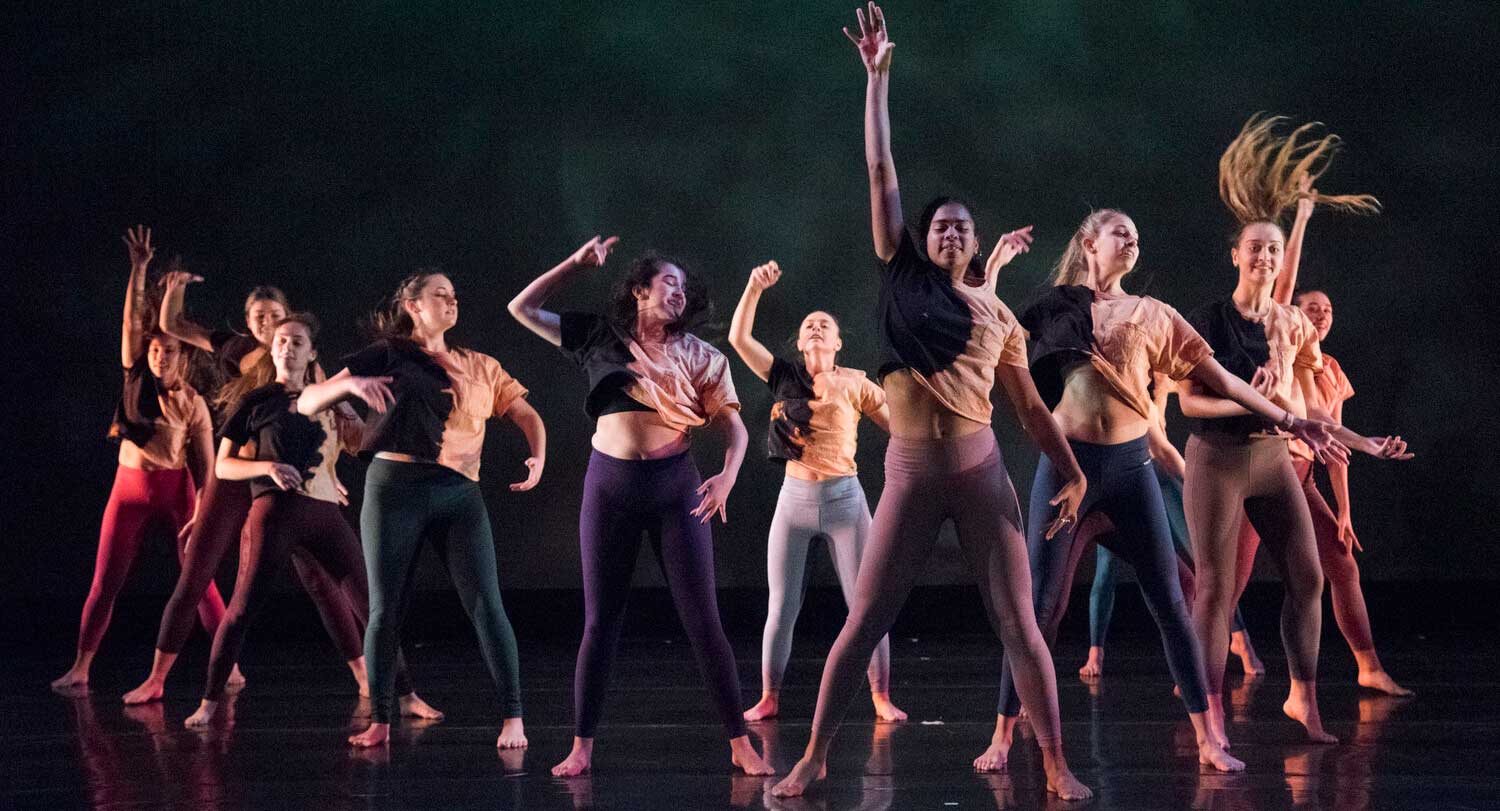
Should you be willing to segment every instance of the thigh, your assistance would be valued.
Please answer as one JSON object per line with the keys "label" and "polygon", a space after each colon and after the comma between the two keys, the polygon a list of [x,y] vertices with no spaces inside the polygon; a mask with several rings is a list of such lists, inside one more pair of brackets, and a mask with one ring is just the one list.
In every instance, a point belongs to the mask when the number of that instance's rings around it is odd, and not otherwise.
{"label": "thigh", "polygon": [[592,468],[586,476],[579,517],[579,545],[586,614],[591,621],[623,612],[640,546],[644,526],[639,516],[625,508],[634,499],[646,498],[648,494],[623,492],[622,483],[597,474]]}
{"label": "thigh", "polygon": [[930,554],[945,516],[931,488],[938,484],[937,477],[903,476],[897,480],[888,473],[885,487],[875,510],[867,543],[859,568],[850,609],[849,622],[889,630]]}
{"label": "thigh", "polygon": [[1149,466],[1130,473],[1117,473],[1110,477],[1108,492],[1100,505],[1116,526],[1116,532],[1101,541],[1133,567],[1142,592],[1159,607],[1168,606],[1184,600],[1178,575],[1178,557],[1173,543],[1170,526],[1159,482]]}
{"label": "thigh", "polygon": [[773,594],[788,596],[801,594],[810,544],[818,532],[817,505],[807,503],[784,488],[779,497],[769,530],[767,542],[767,567],[768,585]]}
{"label": "thigh", "polygon": [[826,503],[820,516],[820,528],[828,540],[830,555],[833,560],[841,591],[847,605],[852,601],[865,550],[869,540],[872,520],[862,486],[857,479],[849,482],[842,492]]}
{"label": "thigh", "polygon": [[1227,452],[1195,437],[1189,442],[1187,457],[1188,474],[1183,487],[1184,509],[1190,531],[1196,579],[1200,593],[1209,588],[1225,591],[1232,590],[1236,575],[1239,530],[1244,515],[1246,464],[1249,457],[1236,449]]}
{"label": "thigh", "polygon": [[1258,472],[1257,495],[1246,502],[1245,510],[1250,524],[1259,535],[1262,543],[1272,555],[1275,563],[1289,586],[1297,579],[1306,579],[1309,573],[1321,579],[1321,566],[1317,554],[1311,513],[1305,495],[1297,478],[1288,454],[1284,454],[1263,464]]}

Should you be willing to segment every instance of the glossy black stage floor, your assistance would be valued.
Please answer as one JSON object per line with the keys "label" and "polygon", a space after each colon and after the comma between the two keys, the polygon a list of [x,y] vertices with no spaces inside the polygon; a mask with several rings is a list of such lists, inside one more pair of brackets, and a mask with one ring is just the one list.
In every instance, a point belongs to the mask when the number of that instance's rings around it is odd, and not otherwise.
{"label": "glossy black stage floor", "polygon": [[[297,594],[253,628],[243,664],[250,685],[234,701],[232,719],[200,733],[181,728],[201,689],[204,640],[196,637],[170,683],[166,702],[124,709],[118,698],[147,668],[158,599],[125,601],[85,698],[54,695],[46,682],[67,666],[67,645],[10,631],[0,668],[0,808],[392,808],[845,809],[1085,807],[1048,798],[1034,745],[1017,745],[1008,775],[977,775],[968,767],[992,729],[998,646],[975,626],[977,595],[960,589],[921,593],[893,641],[894,697],[912,718],[901,725],[874,724],[868,703],[857,701],[835,746],[828,779],[799,801],[773,801],[765,791],[774,781],[735,775],[685,640],[661,613],[660,594],[641,596],[621,653],[591,778],[556,780],[547,771],[568,749],[576,616],[507,594],[521,637],[529,751],[502,755],[492,748],[497,729],[489,680],[454,616],[452,595],[438,596],[410,654],[420,693],[448,714],[442,723],[402,724],[388,748],[355,754],[343,741],[363,713],[350,679]],[[1321,691],[1323,712],[1340,745],[1310,746],[1278,709],[1286,693],[1286,671],[1275,630],[1276,587],[1251,593],[1251,625],[1269,673],[1246,682],[1232,664],[1232,739],[1248,770],[1233,776],[1201,771],[1195,762],[1191,731],[1171,689],[1157,638],[1134,597],[1123,597],[1103,680],[1090,686],[1076,676],[1087,643],[1081,619],[1071,616],[1056,654],[1068,757],[1095,793],[1096,809],[1481,809],[1500,809],[1500,652],[1487,585],[1371,588],[1372,609],[1383,657],[1392,675],[1419,693],[1415,699],[1392,699],[1357,688],[1352,660],[1330,619],[1325,623]],[[835,601],[825,595],[807,608],[790,671],[781,721],[752,725],[752,736],[783,773],[805,745],[822,654],[837,625]],[[728,594],[725,612],[738,655],[747,706],[757,696],[759,635],[749,619],[764,609]],[[76,606],[59,607],[33,627],[66,629]]]}

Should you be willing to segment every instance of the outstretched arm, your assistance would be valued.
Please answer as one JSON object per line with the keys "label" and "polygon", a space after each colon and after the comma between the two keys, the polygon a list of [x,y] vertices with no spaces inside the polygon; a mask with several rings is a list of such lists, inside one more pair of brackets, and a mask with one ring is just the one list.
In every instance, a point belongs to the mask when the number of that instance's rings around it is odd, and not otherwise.
{"label": "outstretched arm", "polygon": [[188,272],[175,270],[166,274],[162,281],[164,292],[158,318],[158,326],[161,331],[176,338],[184,343],[197,347],[207,352],[213,352],[214,348],[210,337],[211,331],[204,327],[187,320],[184,315],[184,299],[187,285],[203,281],[202,277]]}
{"label": "outstretched arm", "polygon": [[890,146],[890,126],[888,104],[889,73],[894,45],[889,39],[882,9],[871,1],[865,10],[856,10],[859,27],[857,38],[846,27],[843,32],[856,46],[868,73],[865,110],[865,151],[870,184],[871,222],[875,251],[882,261],[889,261],[895,254],[900,242],[903,220],[895,168]]}
{"label": "outstretched arm", "polygon": [[351,397],[363,400],[375,413],[384,413],[389,405],[394,404],[395,398],[389,387],[393,377],[369,377],[352,375],[346,367],[334,376],[320,383],[308,384],[297,397],[296,406],[298,413],[310,417]]}
{"label": "outstretched arm", "polygon": [[620,239],[616,235],[603,240],[596,235],[561,263],[538,277],[509,302],[507,309],[510,314],[525,327],[555,346],[562,345],[561,320],[558,314],[541,308],[547,298],[567,279],[586,267],[602,267],[609,253]]}
{"label": "outstretched arm", "polygon": [[124,368],[131,368],[145,351],[145,326],[142,322],[143,315],[138,311],[145,301],[147,269],[154,254],[150,229],[138,225],[135,230],[127,229],[127,234],[122,238],[128,248],[131,265],[124,304],[122,327],[121,361]]}
{"label": "outstretched arm", "polygon": [[1184,413],[1193,417],[1235,416],[1214,412],[1226,401],[1212,395],[1204,396],[1203,387],[1238,405],[1240,413],[1255,414],[1289,432],[1308,445],[1321,462],[1346,461],[1348,449],[1334,438],[1327,423],[1298,417],[1292,410],[1271,401],[1258,389],[1269,389],[1271,385],[1263,368],[1256,372],[1256,387],[1229,373],[1211,356],[1194,366],[1188,377],[1193,382],[1180,393],[1180,400]]}
{"label": "outstretched arm", "polygon": [[1305,174],[1299,180],[1299,196],[1294,224],[1286,242],[1282,271],[1275,282],[1272,295],[1273,300],[1282,304],[1290,304],[1297,284],[1301,253],[1308,223],[1314,210],[1318,191],[1311,187],[1312,178]]}
{"label": "outstretched arm", "polygon": [[545,466],[547,441],[545,425],[537,411],[523,398],[516,398],[504,414],[522,431],[527,442],[530,454],[524,463],[528,472],[527,476],[524,480],[511,484],[509,489],[514,492],[522,492],[534,488],[541,478]]}
{"label": "outstretched arm", "polygon": [[1046,531],[1046,538],[1050,538],[1076,520],[1078,508],[1086,492],[1087,482],[1064,435],[1037,392],[1029,371],[1023,368],[1006,364],[996,366],[996,380],[1001,383],[1022,427],[1038,447],[1062,473],[1067,482],[1049,503],[1059,507],[1059,514]]}
{"label": "outstretched arm", "polygon": [[775,356],[752,335],[758,302],[763,291],[776,284],[780,277],[781,271],[778,264],[773,260],[752,270],[745,289],[732,317],[729,334],[729,342],[749,368],[763,381],[768,380]]}

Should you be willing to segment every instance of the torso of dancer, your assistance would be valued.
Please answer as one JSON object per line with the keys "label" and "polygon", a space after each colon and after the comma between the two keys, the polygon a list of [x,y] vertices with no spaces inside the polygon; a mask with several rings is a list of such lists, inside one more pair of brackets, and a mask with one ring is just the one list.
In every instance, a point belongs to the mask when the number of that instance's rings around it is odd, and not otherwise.
{"label": "torso of dancer", "polygon": [[[1220,713],[1230,613],[1253,560],[1238,529],[1246,517],[1269,547],[1286,587],[1280,627],[1291,674],[1291,690],[1283,712],[1303,725],[1313,742],[1337,742],[1323,728],[1316,698],[1316,674],[1321,615],[1322,580],[1311,516],[1292,465],[1287,432],[1188,379],[1179,389],[1182,411],[1194,421],[1187,449],[1184,500],[1197,568],[1193,623],[1204,649],[1212,710]],[[1287,238],[1276,220],[1299,197],[1298,180],[1333,147],[1332,135],[1314,144],[1298,144],[1304,126],[1285,139],[1274,134],[1277,118],[1251,118],[1220,160],[1220,194],[1240,223],[1230,254],[1239,279],[1232,296],[1197,309],[1189,319],[1223,366],[1289,412],[1314,416],[1337,440],[1314,454],[1324,461],[1345,462],[1348,447],[1381,454],[1388,443],[1359,437],[1332,423],[1317,406],[1315,378],[1324,366],[1316,331],[1303,312],[1273,300],[1273,287],[1286,262]],[[1343,196],[1321,198],[1334,205],[1364,198]]]}
{"label": "torso of dancer", "polygon": [[[1376,650],[1353,550],[1362,549],[1353,529],[1347,465],[1335,462],[1326,465],[1337,509],[1332,509],[1319,491],[1312,474],[1314,456],[1301,442],[1292,442],[1293,467],[1301,483],[1311,513],[1319,558],[1332,600],[1335,620],[1357,663],[1359,685],[1401,697],[1413,694],[1387,674]],[[1286,269],[1277,278],[1272,297],[1279,303],[1294,305],[1306,315],[1316,331],[1321,346],[1333,326],[1334,305],[1325,291],[1314,288],[1297,291],[1298,267],[1308,224],[1319,196],[1309,175],[1302,176],[1295,220],[1288,241]],[[1354,395],[1354,389],[1339,363],[1329,353],[1323,352],[1323,370],[1314,377],[1314,404],[1339,425],[1343,425],[1344,402]],[[1373,453],[1384,458],[1405,460],[1412,458],[1400,436],[1388,438]],[[1253,533],[1254,529],[1247,523],[1241,531]]]}
{"label": "torso of dancer", "polygon": [[1060,507],[1050,531],[1071,523],[1086,488],[1084,476],[1026,372],[1024,331],[993,292],[998,269],[1029,246],[1029,227],[1003,236],[986,266],[980,261],[974,220],[965,204],[943,197],[928,205],[913,234],[906,231],[889,139],[888,86],[893,48],[881,10],[872,3],[858,12],[859,36],[849,33],[866,68],[865,151],[869,172],[872,233],[875,251],[884,265],[879,303],[880,377],[889,404],[891,437],[886,456],[886,476],[847,620],[825,664],[810,740],[802,758],[772,792],[778,796],[798,795],[824,775],[831,741],[872,653],[893,624],[945,520],[953,520],[960,545],[974,572],[991,623],[1012,656],[1020,693],[1031,710],[1050,790],[1064,799],[1085,799],[1093,793],[1073,776],[1063,756],[1054,672],[1047,647],[1035,621],[1020,511],[991,427],[991,392],[998,381],[1024,429],[1065,474],[1067,481],[1052,504]]}
{"label": "torso of dancer", "polygon": [[[246,524],[235,591],[214,639],[203,698],[197,711],[184,721],[185,727],[207,726],[215,717],[250,623],[271,595],[272,584],[294,548],[302,548],[345,587],[357,612],[368,614],[368,586],[359,540],[339,509],[346,500],[335,473],[339,452],[358,453],[362,439],[364,421],[328,406],[310,416],[299,413],[296,404],[305,386],[313,381],[317,322],[310,314],[294,313],[275,325],[269,356],[275,368],[274,382],[246,393],[224,423],[216,464],[220,480],[248,482],[253,501]],[[392,397],[385,378],[350,378],[349,388],[379,414]],[[403,668],[397,673],[397,691],[403,714],[436,720],[443,716],[415,695]]]}
{"label": "torso of dancer", "polygon": [[[181,573],[162,615],[151,670],[144,682],[123,696],[125,704],[140,704],[161,699],[165,682],[191,632],[193,609],[214,586],[214,576],[224,555],[239,538],[251,507],[250,488],[246,482],[221,480],[216,474],[216,465],[210,465],[193,518],[180,534],[187,544]],[[160,331],[211,355],[224,382],[211,405],[222,415],[232,412],[246,394],[270,382],[275,372],[268,353],[275,325],[289,314],[288,300],[281,290],[268,284],[253,288],[243,304],[247,334],[226,330],[212,330],[191,321],[184,314],[186,288],[203,277],[176,269],[163,276],[164,293],[158,318]],[[344,587],[299,546],[292,552],[293,567],[363,695],[368,695],[363,658],[364,615],[355,609]],[[229,686],[241,686],[245,682],[236,666],[231,672]],[[323,380],[321,366],[313,365],[314,379]],[[347,418],[354,413],[345,405],[338,406]]]}
{"label": "torso of dancer", "polygon": [[[1045,402],[1056,404],[1053,412],[1089,482],[1077,521],[1050,537],[1042,535],[1051,500],[1066,480],[1043,458],[1033,482],[1027,538],[1038,622],[1050,645],[1066,609],[1075,567],[1092,541],[1097,541],[1133,566],[1143,595],[1158,625],[1168,662],[1196,733],[1199,762],[1223,771],[1240,771],[1245,764],[1228,755],[1222,716],[1210,716],[1202,652],[1192,630],[1163,498],[1151,461],[1150,436],[1160,431],[1150,390],[1154,373],[1173,380],[1192,379],[1268,419],[1286,421],[1287,413],[1215,363],[1210,347],[1174,309],[1156,299],[1126,294],[1121,282],[1134,268],[1140,253],[1138,230],[1130,217],[1114,209],[1093,211],[1076,230],[1055,270],[1052,288],[1019,319],[1032,338],[1031,373]],[[1003,668],[999,715],[992,745],[974,763],[980,770],[1004,767],[1020,707],[1008,666]],[[1327,435],[1313,423],[1293,418],[1288,428],[1321,446]]]}
{"label": "torso of dancer", "polygon": [[[123,391],[110,428],[110,438],[119,443],[118,467],[102,521],[92,583],[83,608],[75,660],[69,670],[50,684],[57,690],[81,691],[87,688],[92,661],[110,622],[113,607],[151,522],[167,522],[176,532],[186,525],[196,505],[195,483],[203,482],[212,457],[212,428],[205,400],[185,381],[186,351],[178,340],[149,328],[147,270],[154,253],[150,230],[139,225],[124,236],[131,262],[122,322],[121,361],[124,373]],[[224,615],[224,603],[215,588],[195,602],[200,622],[212,634]],[[183,558],[182,537],[178,539],[178,556]]]}
{"label": "torso of dancer", "polygon": [[506,749],[526,747],[516,640],[502,604],[491,524],[478,482],[487,419],[506,417],[521,430],[530,449],[525,480],[509,485],[512,492],[530,491],[539,481],[545,465],[546,434],[542,419],[526,400],[527,390],[487,354],[448,345],[446,334],[458,321],[458,301],[451,278],[436,269],[424,269],[403,280],[384,309],[372,318],[378,340],[345,360],[345,368],[325,382],[308,385],[296,402],[303,415],[316,414],[330,402],[352,397],[372,399],[370,378],[390,378],[391,401],[365,428],[362,455],[372,455],[359,524],[370,588],[369,622],[365,634],[365,656],[372,699],[370,727],[348,739],[357,748],[386,743],[393,711],[401,622],[412,598],[417,561],[424,541],[431,540],[478,635],[480,652],[495,682],[503,725],[496,746]]}
{"label": "torso of dancer", "polygon": [[[1178,560],[1178,572],[1184,599],[1190,608],[1194,598],[1194,565],[1182,498],[1185,462],[1181,454],[1167,437],[1165,416],[1168,396],[1176,391],[1176,382],[1166,375],[1153,374],[1152,397],[1152,423],[1147,435],[1149,452],[1162,495],[1172,541]],[[1089,606],[1090,646],[1086,662],[1078,671],[1081,678],[1089,681],[1102,677],[1104,668],[1104,649],[1112,619],[1121,564],[1118,558],[1103,544],[1097,546],[1095,575],[1090,590]],[[1239,658],[1244,673],[1250,677],[1262,675],[1266,669],[1255,650],[1237,601],[1232,615],[1230,643],[1230,652]]]}
{"label": "torso of dancer", "polygon": [[[542,305],[560,285],[591,267],[602,267],[617,238],[594,238],[557,266],[535,279],[508,306],[520,323],[567,354],[587,372],[590,388],[584,409],[596,422],[580,513],[580,541],[586,618],[574,675],[575,728],[571,753],[551,770],[558,777],[589,772],[613,658],[622,629],[627,596],[643,533],[648,535],[730,742],[732,764],[751,775],[771,774],[771,768],[752,747],[743,719],[734,656],[720,623],[716,598],[710,518],[727,519],[727,506],[748,442],[726,357],[688,330],[708,304],[701,283],[678,263],[648,252],[614,284],[607,315],[547,311]],[[727,439],[722,471],[703,481],[689,451],[690,431],[710,425]]]}
{"label": "torso of dancer", "polygon": [[[861,371],[837,366],[837,355],[843,344],[838,318],[825,311],[809,312],[800,323],[796,344],[802,359],[791,362],[776,356],[752,335],[759,298],[782,276],[779,264],[774,261],[753,270],[731,322],[729,341],[752,372],[770,386],[774,397],[768,432],[768,455],[785,466],[785,477],[772,519],[767,554],[769,597],[762,647],[762,694],[758,703],[743,714],[749,722],[778,716],[781,681],[791,653],[793,631],[803,598],[806,563],[810,545],[818,537],[825,537],[846,604],[852,603],[859,567],[868,538],[871,517],[855,462],[858,422],[863,415],[888,432],[890,419],[884,391]],[[890,652],[888,635],[880,640],[867,671],[876,717],[883,722],[900,722],[908,717],[889,700]]]}

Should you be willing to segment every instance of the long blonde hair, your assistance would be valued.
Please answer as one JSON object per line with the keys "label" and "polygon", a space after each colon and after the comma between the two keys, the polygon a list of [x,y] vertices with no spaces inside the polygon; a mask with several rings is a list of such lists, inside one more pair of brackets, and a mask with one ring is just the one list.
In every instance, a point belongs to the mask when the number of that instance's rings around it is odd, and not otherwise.
{"label": "long blonde hair", "polygon": [[1106,223],[1118,217],[1126,217],[1124,213],[1116,209],[1104,208],[1091,211],[1076,229],[1064,252],[1055,265],[1049,282],[1054,286],[1069,285],[1083,285],[1088,281],[1089,273],[1086,252],[1083,244],[1085,240],[1096,238]]}
{"label": "long blonde hair", "polygon": [[[1275,131],[1288,118],[1257,113],[1251,117],[1225,150],[1219,161],[1219,195],[1241,226],[1258,222],[1269,222],[1280,226],[1281,214],[1296,206],[1299,196],[1298,181],[1304,175],[1316,179],[1326,171],[1341,143],[1339,136],[1330,133],[1314,140],[1310,138],[1311,131],[1321,126],[1319,122],[1304,123],[1283,136]],[[1377,213],[1381,204],[1374,196],[1366,194],[1327,195],[1318,193],[1314,203],[1353,213]]]}

